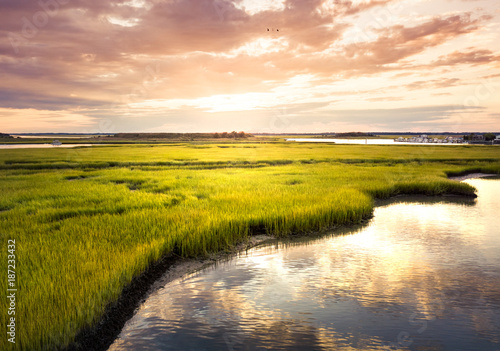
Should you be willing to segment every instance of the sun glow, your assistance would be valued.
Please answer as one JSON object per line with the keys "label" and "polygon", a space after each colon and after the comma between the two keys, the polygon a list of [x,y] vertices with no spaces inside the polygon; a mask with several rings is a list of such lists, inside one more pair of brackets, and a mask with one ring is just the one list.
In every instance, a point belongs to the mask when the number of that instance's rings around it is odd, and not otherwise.
{"label": "sun glow", "polygon": [[285,8],[285,0],[244,0],[235,6],[240,9],[244,9],[247,14],[253,15],[260,12],[267,11],[279,11]]}
{"label": "sun glow", "polygon": [[283,38],[277,38],[273,39],[269,38],[260,38],[256,40],[248,43],[233,51],[235,55],[245,54],[251,56],[259,56],[270,53],[274,53],[279,52],[288,48],[289,44],[287,40]]}
{"label": "sun glow", "polygon": [[137,26],[140,20],[136,18],[130,18],[128,19],[120,18],[112,16],[108,16],[107,18],[108,22],[112,24],[117,25],[124,27],[132,27]]}

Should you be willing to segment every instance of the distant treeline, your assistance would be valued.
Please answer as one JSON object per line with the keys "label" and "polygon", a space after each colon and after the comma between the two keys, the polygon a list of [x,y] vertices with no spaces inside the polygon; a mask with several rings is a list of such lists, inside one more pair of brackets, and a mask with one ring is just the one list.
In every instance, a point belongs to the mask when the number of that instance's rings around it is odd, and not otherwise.
{"label": "distant treeline", "polygon": [[0,138],[14,138],[8,134],[0,133]]}
{"label": "distant treeline", "polygon": [[129,139],[158,139],[181,140],[190,140],[223,139],[240,139],[252,137],[253,135],[243,132],[238,132],[234,131],[229,133],[228,132],[218,133],[119,133],[112,136],[116,138]]}
{"label": "distant treeline", "polygon": [[335,136],[338,137],[373,137],[377,135],[375,135],[370,133],[358,132],[347,132],[345,133],[336,133]]}

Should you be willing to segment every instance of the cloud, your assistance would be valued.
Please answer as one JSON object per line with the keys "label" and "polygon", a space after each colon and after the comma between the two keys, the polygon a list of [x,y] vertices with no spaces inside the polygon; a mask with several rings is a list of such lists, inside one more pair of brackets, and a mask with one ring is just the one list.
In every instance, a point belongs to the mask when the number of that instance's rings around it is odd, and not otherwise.
{"label": "cloud", "polygon": [[409,90],[427,89],[432,88],[445,88],[453,86],[457,86],[461,81],[460,79],[456,78],[449,78],[445,79],[441,79],[421,81],[416,81],[412,83],[405,85],[405,87]]}
{"label": "cloud", "polygon": [[0,121],[3,129],[11,133],[34,132],[65,132],[69,130],[79,130],[83,132],[99,132],[95,127],[99,123],[94,118],[77,112],[57,111],[51,111],[39,109],[25,109],[21,110],[17,109],[3,108],[0,107]]}
{"label": "cloud", "polygon": [[66,97],[61,94],[56,94],[52,95],[49,93],[42,92],[38,93],[15,90],[6,90],[0,89],[0,106],[6,108],[14,108],[16,109],[31,108],[35,107],[44,110],[60,110],[82,108],[89,108],[101,106],[104,102],[97,100],[91,100],[75,97]]}
{"label": "cloud", "polygon": [[455,131],[472,130],[475,122],[486,125],[499,121],[493,115],[486,113],[484,107],[467,107],[456,105],[444,105],[442,106],[429,106],[404,108],[335,110],[331,109],[315,114],[311,117],[301,116],[296,116],[288,128],[288,132],[299,132],[308,126],[314,125],[317,131],[348,131],[349,126],[356,126],[365,131]]}
{"label": "cloud", "polygon": [[281,58],[276,58],[273,62],[277,67],[287,71],[325,75],[341,74],[346,77],[360,76],[366,74],[373,74],[412,67],[406,60],[429,49],[454,39],[464,34],[470,33],[478,29],[481,23],[489,18],[484,16],[475,18],[469,13],[459,15],[454,15],[442,18],[433,18],[423,23],[413,26],[396,25],[378,30],[378,36],[377,40],[348,44],[336,51],[307,56],[303,56],[292,53],[283,54]]}
{"label": "cloud", "polygon": [[496,73],[498,74],[487,75],[482,77],[482,78],[487,79],[496,78],[500,77],[500,73]]}
{"label": "cloud", "polygon": [[456,15],[440,18],[433,18],[421,24],[415,26],[411,26],[396,25],[391,27],[378,30],[378,39],[372,42],[360,43],[349,45],[346,49],[346,53],[352,58],[358,58],[358,61],[371,66],[378,67],[382,65],[399,62],[401,60],[420,53],[429,48],[437,46],[445,42],[464,34],[472,32],[478,29],[480,24],[489,17],[482,16],[478,18],[473,18],[471,13],[466,13],[461,15]]}
{"label": "cloud", "polygon": [[472,50],[467,52],[463,52],[455,51],[453,53],[441,56],[439,59],[431,63],[430,66],[438,67],[439,66],[451,66],[465,64],[474,65],[478,65],[487,64],[500,61],[500,55],[495,55],[491,50],[485,49],[479,50]]}
{"label": "cloud", "polygon": [[[392,12],[393,20],[373,29],[373,36],[364,36],[360,42],[351,37],[353,30],[361,28],[375,16],[371,11],[378,7],[387,11],[396,0],[286,0],[264,8],[245,11],[242,1],[218,0],[124,0],[102,1],[78,0],[3,0],[0,7],[0,107],[16,109],[34,109],[86,113],[90,115],[97,109],[104,111],[99,118],[130,118],[130,104],[157,101],[191,100],[188,105],[195,110],[179,109],[176,113],[203,119],[195,103],[223,96],[249,96],[252,100],[250,105],[261,106],[260,96],[272,96],[276,106],[294,102],[326,105],[306,113],[321,115],[330,103],[350,99],[361,91],[366,111],[372,111],[371,102],[378,107],[385,102],[404,100],[418,90],[428,90],[432,96],[442,96],[441,105],[451,103],[443,89],[470,84],[466,74],[458,73],[450,78],[439,73],[450,67],[464,65],[487,69],[498,68],[498,47],[469,42],[469,35],[482,30],[487,23],[497,21],[491,15],[469,6],[464,10],[456,9],[445,1],[439,3],[454,9],[440,14],[422,15],[411,18]],[[152,120],[150,128],[159,128],[162,112],[165,120],[174,118],[169,108],[163,107],[158,115],[149,109]],[[360,86],[358,82],[367,77],[378,77],[386,83],[375,86]],[[436,75],[426,80],[409,78],[425,74]],[[311,77],[306,85],[295,77]],[[257,121],[264,111],[254,111]],[[125,125],[140,125],[136,119]],[[418,105],[429,105],[427,101],[418,101]],[[229,118],[223,117],[225,123],[232,123]]]}

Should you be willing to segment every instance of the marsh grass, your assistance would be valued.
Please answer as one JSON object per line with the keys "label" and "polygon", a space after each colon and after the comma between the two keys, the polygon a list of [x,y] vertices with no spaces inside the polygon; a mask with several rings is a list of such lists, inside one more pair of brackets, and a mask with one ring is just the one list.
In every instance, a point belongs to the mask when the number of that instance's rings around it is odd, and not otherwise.
{"label": "marsh grass", "polygon": [[[417,147],[337,146],[286,144],[218,145],[194,145],[148,146],[140,145],[73,150],[7,150],[0,155],[1,181],[0,215],[2,245],[5,249],[7,239],[16,239],[18,283],[17,320],[17,349],[54,349],[68,345],[80,329],[98,322],[108,304],[116,300],[125,286],[165,254],[173,253],[189,258],[229,249],[257,232],[282,236],[323,231],[338,225],[358,223],[371,216],[375,199],[402,194],[419,194],[434,195],[449,194],[472,195],[475,189],[467,184],[447,180],[446,175],[477,171],[500,174],[499,148],[481,147],[470,148],[448,147],[423,151]],[[6,338],[2,338],[0,349],[6,348]],[[6,307],[7,299],[1,299],[2,311]],[[2,249],[1,259],[6,262],[6,252]],[[2,313],[2,323],[6,323],[7,315]],[[5,278],[0,288],[6,291]]]}

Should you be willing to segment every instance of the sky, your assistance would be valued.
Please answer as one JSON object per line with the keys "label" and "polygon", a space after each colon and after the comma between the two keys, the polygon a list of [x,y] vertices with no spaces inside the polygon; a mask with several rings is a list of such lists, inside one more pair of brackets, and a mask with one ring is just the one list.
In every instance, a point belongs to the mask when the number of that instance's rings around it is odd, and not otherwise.
{"label": "sky", "polygon": [[0,133],[54,132],[103,133],[128,132],[204,132],[243,131],[251,133],[311,133],[361,131],[414,132],[500,132],[500,0],[83,0],[0,0]]}

